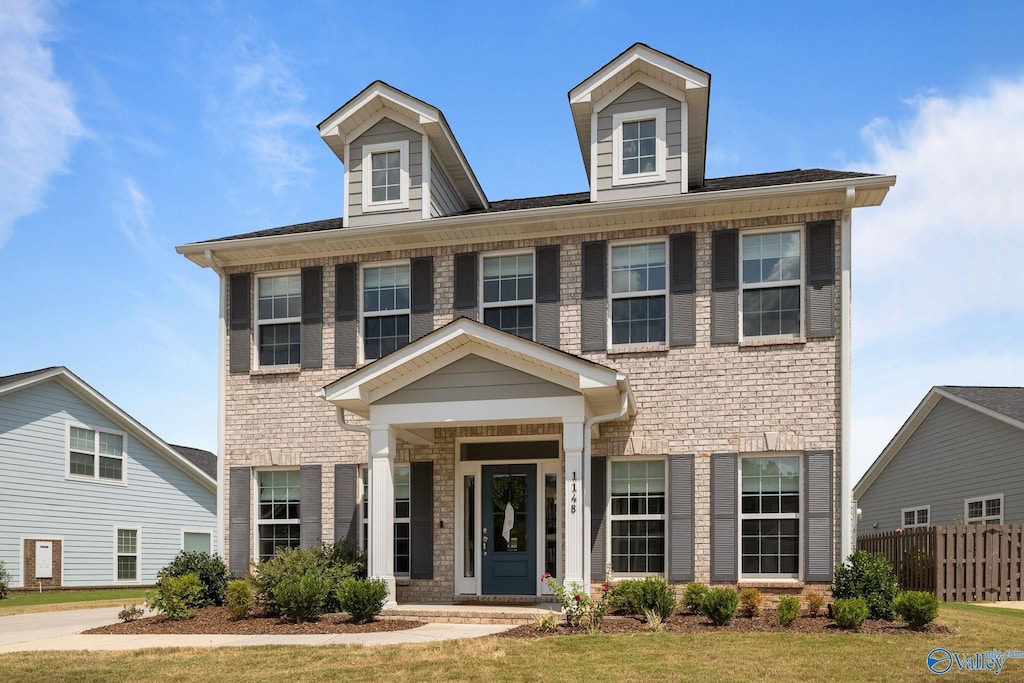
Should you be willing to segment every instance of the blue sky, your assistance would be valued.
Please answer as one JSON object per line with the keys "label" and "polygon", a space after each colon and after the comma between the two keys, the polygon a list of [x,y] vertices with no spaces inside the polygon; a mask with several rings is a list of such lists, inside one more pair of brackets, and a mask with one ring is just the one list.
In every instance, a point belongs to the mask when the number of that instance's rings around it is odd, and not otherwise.
{"label": "blue sky", "polygon": [[342,215],[342,166],[320,140],[314,125],[378,77],[442,109],[490,200],[585,190],[587,185],[565,94],[569,89],[637,40],[712,73],[708,177],[812,167],[896,173],[898,182],[883,207],[854,214],[854,474],[857,479],[933,384],[1024,385],[1024,268],[1024,49],[1019,39],[1024,2],[784,3],[601,2],[435,3],[229,2],[59,2],[5,0],[0,5],[0,276],[6,296],[0,297],[0,375],[64,364],[168,441],[216,450],[217,278],[174,253],[175,245],[269,227]]}

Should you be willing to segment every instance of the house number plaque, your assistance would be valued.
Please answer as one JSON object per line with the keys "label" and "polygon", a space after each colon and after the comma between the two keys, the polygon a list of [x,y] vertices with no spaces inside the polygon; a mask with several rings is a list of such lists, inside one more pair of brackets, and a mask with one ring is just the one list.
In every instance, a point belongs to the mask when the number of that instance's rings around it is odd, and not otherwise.
{"label": "house number plaque", "polygon": [[577,480],[576,471],[573,471],[572,484],[572,491],[570,511],[574,515],[577,511]]}

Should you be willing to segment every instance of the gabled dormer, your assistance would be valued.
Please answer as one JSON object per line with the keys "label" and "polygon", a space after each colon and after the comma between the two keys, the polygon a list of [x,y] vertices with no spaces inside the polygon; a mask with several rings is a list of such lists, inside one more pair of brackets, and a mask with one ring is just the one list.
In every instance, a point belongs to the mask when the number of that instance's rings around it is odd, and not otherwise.
{"label": "gabled dormer", "polygon": [[321,137],[344,165],[344,226],[349,227],[407,222],[457,214],[468,210],[488,208],[487,199],[440,110],[381,81],[375,81],[317,126]]}
{"label": "gabled dormer", "polygon": [[701,186],[704,182],[710,77],[708,73],[640,43],[636,43],[569,92],[569,100],[591,190],[591,202],[679,194]]}

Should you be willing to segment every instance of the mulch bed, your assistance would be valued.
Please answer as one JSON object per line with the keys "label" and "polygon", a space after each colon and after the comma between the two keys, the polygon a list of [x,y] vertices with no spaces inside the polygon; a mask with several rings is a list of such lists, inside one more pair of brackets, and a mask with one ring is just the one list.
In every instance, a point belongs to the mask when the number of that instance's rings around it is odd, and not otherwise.
{"label": "mulch bed", "polygon": [[[775,612],[767,612],[761,616],[752,618],[734,617],[726,626],[715,626],[705,618],[690,614],[674,614],[664,625],[663,631],[670,633],[708,633],[723,632],[756,633],[844,634],[857,633],[840,629],[833,620],[821,615],[815,617],[803,616],[790,627],[783,627],[777,624]],[[923,631],[915,632],[901,622],[873,621],[864,622],[859,632],[877,635],[912,635],[916,633],[941,634],[956,634],[954,630],[944,625],[935,623],[929,624]],[[563,619],[554,631],[548,632],[541,631],[536,625],[522,625],[497,635],[506,638],[537,638],[551,636],[578,635],[589,633],[586,629],[569,627]],[[649,633],[648,626],[639,619],[627,616],[610,615],[604,619],[600,628],[601,634]]]}
{"label": "mulch bed", "polygon": [[319,621],[300,624],[289,622],[277,617],[258,616],[235,621],[226,607],[208,607],[198,610],[194,619],[176,621],[164,616],[153,616],[129,622],[117,623],[85,631],[90,634],[217,634],[250,635],[366,633],[405,630],[424,625],[423,622],[388,619],[379,619],[367,624],[354,624],[346,614],[325,614]]}

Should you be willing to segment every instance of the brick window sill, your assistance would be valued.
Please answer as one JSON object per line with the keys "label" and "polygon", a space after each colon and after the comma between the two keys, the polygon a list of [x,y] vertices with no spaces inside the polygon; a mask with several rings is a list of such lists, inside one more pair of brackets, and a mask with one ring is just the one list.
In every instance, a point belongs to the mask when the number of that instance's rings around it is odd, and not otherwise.
{"label": "brick window sill", "polygon": [[265,376],[299,374],[301,368],[297,365],[289,365],[287,366],[277,366],[253,369],[250,373],[250,376]]}
{"label": "brick window sill", "polygon": [[611,346],[606,352],[608,356],[643,353],[667,352],[669,348],[666,344],[660,343],[652,343],[650,344],[636,344],[616,346]]}
{"label": "brick window sill", "polygon": [[807,339],[804,337],[766,337],[764,338],[755,338],[739,342],[739,348],[756,348],[768,346],[791,345],[801,345],[806,343]]}

